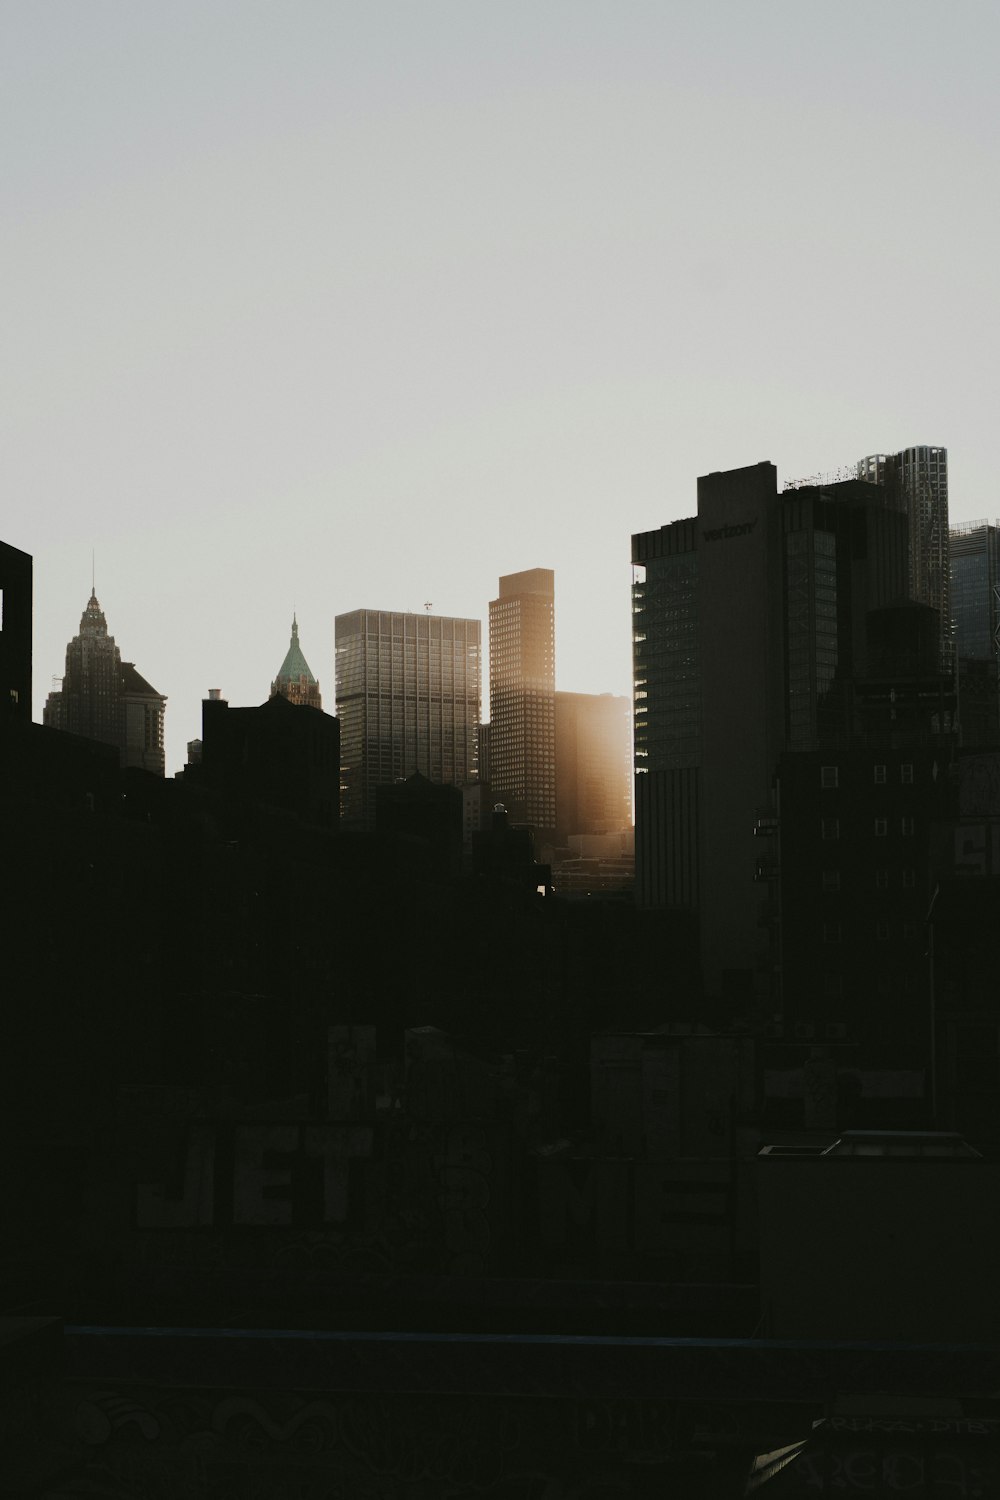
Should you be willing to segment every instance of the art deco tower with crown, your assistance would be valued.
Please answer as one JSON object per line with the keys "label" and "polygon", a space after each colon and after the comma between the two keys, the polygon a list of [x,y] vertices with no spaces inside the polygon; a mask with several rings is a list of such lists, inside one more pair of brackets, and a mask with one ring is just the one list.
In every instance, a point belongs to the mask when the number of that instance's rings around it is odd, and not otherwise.
{"label": "art deco tower with crown", "polygon": [[270,698],[280,695],[293,704],[322,708],[319,684],[308,665],[299,644],[297,620],[293,614],[292,631],[290,645],[275,680],[271,683]]}
{"label": "art deco tower with crown", "polygon": [[60,690],[49,693],[42,720],[48,726],[119,747],[122,766],[140,768],[161,776],[165,773],[163,728],[165,699],[137,672],[134,663],[124,662],[113,637],[108,634],[107,621],[93,590],[80,623],[80,632],[67,645],[65,673]]}

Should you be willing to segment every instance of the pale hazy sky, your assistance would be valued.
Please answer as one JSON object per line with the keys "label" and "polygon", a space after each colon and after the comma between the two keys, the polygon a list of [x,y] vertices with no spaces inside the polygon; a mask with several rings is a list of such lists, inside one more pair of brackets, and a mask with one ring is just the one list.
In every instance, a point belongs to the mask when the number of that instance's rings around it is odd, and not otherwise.
{"label": "pale hazy sky", "polygon": [[629,534],[692,513],[699,473],[772,459],[781,481],[917,442],[948,446],[952,520],[997,515],[998,183],[998,7],[983,0],[699,0],[446,0],[3,0],[0,4],[0,368],[0,537],[35,555],[35,718],[86,605],[94,547],[98,595],[123,654],[167,697],[167,773],[179,769],[210,685],[239,705],[264,701],[298,611],[303,648],[333,709],[333,616],[354,608],[419,609],[485,618],[499,574],[541,565],[556,569],[557,686],[578,691],[629,693]]}

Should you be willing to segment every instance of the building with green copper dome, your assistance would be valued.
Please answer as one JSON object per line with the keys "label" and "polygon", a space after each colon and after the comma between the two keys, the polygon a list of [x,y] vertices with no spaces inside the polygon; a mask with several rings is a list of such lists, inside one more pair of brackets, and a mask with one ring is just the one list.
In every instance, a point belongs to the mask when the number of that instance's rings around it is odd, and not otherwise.
{"label": "building with green copper dome", "polygon": [[290,645],[277,675],[270,688],[270,697],[281,695],[293,704],[305,705],[321,709],[322,705],[319,684],[312,672],[300,647],[297,620],[294,614]]}

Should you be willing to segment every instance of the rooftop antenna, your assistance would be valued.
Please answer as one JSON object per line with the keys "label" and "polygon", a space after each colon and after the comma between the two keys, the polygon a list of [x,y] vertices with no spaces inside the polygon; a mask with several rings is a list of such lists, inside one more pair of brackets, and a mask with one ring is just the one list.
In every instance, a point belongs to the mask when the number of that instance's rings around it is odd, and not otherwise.
{"label": "rooftop antenna", "polygon": [[92,547],[92,596],[96,594],[96,585],[95,578],[96,580],[95,565],[95,551]]}

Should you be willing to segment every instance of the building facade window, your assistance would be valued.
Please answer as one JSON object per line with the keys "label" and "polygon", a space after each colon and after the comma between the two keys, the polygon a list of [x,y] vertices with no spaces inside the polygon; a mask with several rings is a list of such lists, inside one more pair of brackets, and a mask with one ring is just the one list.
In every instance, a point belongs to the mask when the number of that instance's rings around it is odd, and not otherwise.
{"label": "building facade window", "polygon": [[834,765],[821,766],[820,782],[822,789],[834,789],[838,787],[838,767]]}

